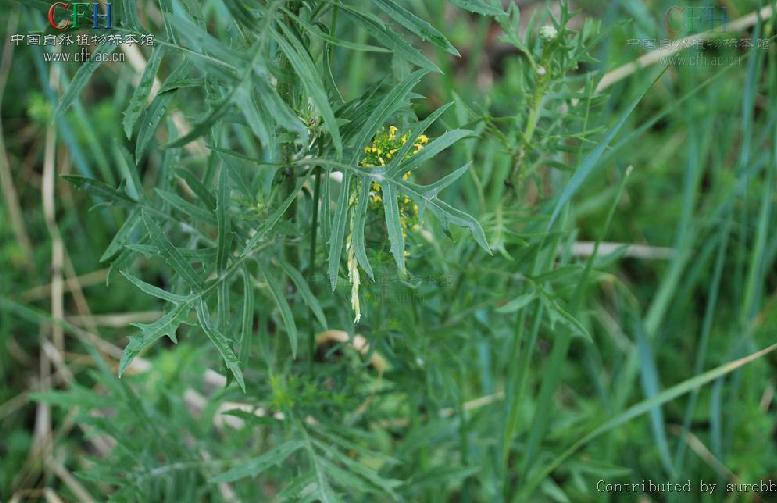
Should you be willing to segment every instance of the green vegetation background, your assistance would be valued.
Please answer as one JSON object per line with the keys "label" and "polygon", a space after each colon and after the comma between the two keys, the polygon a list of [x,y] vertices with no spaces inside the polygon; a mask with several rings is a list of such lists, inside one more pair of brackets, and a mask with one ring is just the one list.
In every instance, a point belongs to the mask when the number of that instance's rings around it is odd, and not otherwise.
{"label": "green vegetation background", "polygon": [[[90,49],[123,52],[127,61],[101,64],[46,63],[42,47],[12,44],[12,34],[47,33],[48,1],[3,2],[0,70],[2,201],[0,208],[0,501],[637,501],[770,501],[776,494],[726,493],[724,483],[777,481],[776,337],[777,333],[777,54],[774,18],[737,23],[769,2],[590,1],[501,3],[493,0],[113,1],[117,33],[155,33],[156,47]],[[384,168],[363,167],[363,151],[392,124],[413,143],[425,131],[430,143]],[[621,75],[608,73],[653,50],[637,41],[680,37],[714,28],[710,43]],[[692,482],[692,492],[598,492],[603,483],[647,482]],[[720,27],[689,7],[726,11],[731,33]],[[699,493],[698,481],[719,484],[712,496]],[[689,32],[688,19],[698,14],[702,21]]]}

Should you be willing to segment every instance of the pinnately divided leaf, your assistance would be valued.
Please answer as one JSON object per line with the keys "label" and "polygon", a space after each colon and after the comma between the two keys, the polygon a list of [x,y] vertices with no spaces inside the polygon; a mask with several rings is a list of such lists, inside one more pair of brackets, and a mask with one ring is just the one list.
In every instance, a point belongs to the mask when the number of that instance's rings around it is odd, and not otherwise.
{"label": "pinnately divided leaf", "polygon": [[139,84],[135,89],[127,107],[124,112],[124,118],[122,123],[126,137],[131,138],[135,126],[142,113],[147,106],[146,100],[148,99],[165,50],[165,46],[160,45],[155,48],[141,77]]}
{"label": "pinnately divided leaf", "polygon": [[232,482],[247,477],[255,477],[270,468],[275,466],[279,466],[285,459],[296,451],[304,447],[304,442],[296,440],[286,442],[279,445],[259,456],[240,463],[239,465],[210,479],[210,483],[221,483]]}
{"label": "pinnately divided leaf", "polygon": [[371,279],[374,279],[374,274],[366,253],[365,232],[365,228],[368,210],[370,183],[368,179],[360,180],[357,199],[357,205],[352,216],[353,222],[352,244],[358,263],[367,273]]}
{"label": "pinnately divided leaf", "polygon": [[169,105],[175,93],[172,91],[157,95],[149,106],[145,111],[142,122],[138,130],[136,141],[135,156],[136,160],[140,160],[147,150],[155,133],[166,113]]}
{"label": "pinnately divided leaf", "polygon": [[443,34],[426,21],[420,18],[393,0],[374,0],[375,3],[394,20],[405,28],[417,35],[423,40],[428,41],[440,48],[455,56],[459,56],[459,52],[448,40]]}
{"label": "pinnately divided leaf", "polygon": [[384,46],[392,51],[394,55],[412,64],[429,72],[441,73],[441,69],[419,50],[411,45],[399,34],[391,30],[383,23],[378,19],[373,16],[344,4],[340,4],[343,11],[367,29],[368,33]]}
{"label": "pinnately divided leaf", "polygon": [[[401,83],[385,95],[371,113],[354,142],[356,148],[350,160],[350,165],[355,166],[357,165],[363,152],[363,148],[379,129],[399,108],[412,90],[428,72],[424,70],[417,70],[410,75]],[[341,191],[332,224],[332,233],[330,237],[329,258],[328,268],[330,283],[334,290],[337,278],[348,219],[351,184],[353,175],[351,170],[344,170]]]}
{"label": "pinnately divided leaf", "polygon": [[280,282],[270,274],[265,271],[262,271],[269,290],[272,297],[280,311],[282,320],[287,333],[292,351],[292,357],[296,356],[298,344],[298,336],[297,327],[290,307],[286,299]]}
{"label": "pinnately divided leaf", "polygon": [[234,352],[230,345],[230,341],[215,327],[211,323],[206,302],[200,298],[196,308],[198,321],[201,327],[217,350],[229,371],[230,371],[243,392],[246,392],[245,384],[242,372],[240,368],[238,357]]}
{"label": "pinnately divided leaf", "polygon": [[472,131],[457,129],[456,130],[448,131],[428,144],[417,154],[413,156],[406,162],[400,165],[398,170],[403,172],[416,170],[422,163],[434,157],[441,152],[460,140],[472,136]]}
{"label": "pinnately divided leaf", "polygon": [[356,138],[354,145],[356,149],[351,159],[351,164],[356,165],[363,153],[363,148],[383,125],[404,103],[408,95],[428,72],[425,70],[417,70],[411,74],[402,82],[393,88],[383,97],[379,103],[370,114],[367,121]]}
{"label": "pinnately divided leaf", "polygon": [[166,261],[178,275],[182,277],[188,285],[194,291],[199,291],[201,286],[196,273],[189,263],[167,238],[157,223],[144,211],[143,214],[143,220],[151,240]]}
{"label": "pinnately divided leaf", "polygon": [[140,353],[149,347],[162,337],[167,336],[175,343],[177,342],[176,332],[179,326],[183,323],[187,323],[188,315],[192,308],[192,305],[198,297],[197,295],[191,295],[167,313],[155,321],[149,324],[141,323],[132,324],[141,330],[140,336],[131,336],[128,344],[125,348],[120,361],[118,373],[120,378],[122,376],[133,359]]}
{"label": "pinnately divided leaf", "polygon": [[285,24],[280,24],[282,35],[273,30],[274,39],[300,78],[301,83],[322,116],[326,127],[331,136],[338,158],[342,156],[343,145],[338,125],[319,75],[308,53],[291,30]]}
{"label": "pinnately divided leaf", "polygon": [[399,179],[385,178],[384,192],[389,185],[397,187],[398,191],[407,195],[419,205],[419,218],[422,218],[424,211],[428,208],[438,219],[446,230],[451,224],[468,229],[479,245],[486,251],[490,253],[491,249],[481,225],[476,219],[467,213],[441,200],[437,196],[438,192],[461,176],[469,165],[465,165],[439,181],[428,186],[421,186]]}
{"label": "pinnately divided leaf", "polygon": [[405,272],[404,253],[404,240],[400,218],[399,208],[397,202],[397,196],[393,185],[389,184],[385,184],[383,188],[384,195],[383,200],[386,225],[390,243],[391,252],[401,273]]}
{"label": "pinnately divided leaf", "polygon": [[295,268],[286,262],[281,260],[280,264],[286,274],[292,281],[296,287],[306,305],[310,308],[317,320],[325,330],[327,327],[327,321],[324,313],[318,300],[312,292],[308,283],[303,277],[301,273]]}
{"label": "pinnately divided leaf", "polygon": [[331,286],[334,291],[336,285],[343,245],[343,241],[345,238],[349,209],[349,204],[351,185],[353,175],[350,170],[346,170],[342,174],[341,192],[338,198],[338,203],[333,217],[332,230],[330,237],[329,249],[328,272]]}
{"label": "pinnately divided leaf", "polygon": [[230,241],[229,236],[230,231],[229,208],[229,179],[228,168],[223,163],[219,177],[217,204],[217,219],[218,231],[217,254],[217,267],[219,274],[223,273],[226,267],[229,256],[229,245]]}
{"label": "pinnately divided leaf", "polygon": [[103,182],[98,180],[77,175],[63,175],[62,177],[77,187],[90,193],[94,196],[98,197],[108,202],[114,203],[126,207],[134,207],[137,202],[123,192],[118,190]]}
{"label": "pinnately divided leaf", "polygon": [[500,18],[505,16],[506,14],[502,8],[498,5],[496,0],[450,0],[455,5],[471,12],[487,16]]}
{"label": "pinnately divided leaf", "polygon": [[414,126],[410,132],[408,141],[403,145],[395,156],[391,160],[386,168],[387,176],[391,177],[395,177],[397,173],[402,173],[400,165],[414,146],[419,136],[425,132],[435,121],[453,105],[452,101],[438,108],[423,120]]}
{"label": "pinnately divided leaf", "polygon": [[190,296],[185,296],[172,293],[158,287],[150,284],[125,271],[121,271],[121,274],[129,281],[139,289],[148,295],[176,304],[176,305],[184,303],[190,300]]}
{"label": "pinnately divided leaf", "polygon": [[243,283],[243,295],[241,325],[241,333],[239,349],[239,357],[241,366],[245,367],[250,353],[253,331],[254,310],[255,306],[254,289],[253,280],[246,265],[241,268],[241,272]]}
{"label": "pinnately divided leaf", "polygon": [[134,208],[129,214],[125,221],[116,233],[100,258],[101,263],[102,262],[109,260],[122,250],[124,246],[130,239],[140,220],[140,211],[138,208]]}

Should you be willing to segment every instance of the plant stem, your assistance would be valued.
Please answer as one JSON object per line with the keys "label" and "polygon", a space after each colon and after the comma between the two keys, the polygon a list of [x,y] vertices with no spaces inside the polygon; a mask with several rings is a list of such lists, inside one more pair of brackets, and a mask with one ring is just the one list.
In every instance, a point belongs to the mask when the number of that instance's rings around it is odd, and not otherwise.
{"label": "plant stem", "polygon": [[540,116],[542,102],[545,94],[548,83],[546,76],[540,76],[532,97],[532,102],[527,119],[526,126],[521,139],[522,145],[515,158],[512,169],[508,181],[516,188],[518,180],[517,179],[520,174],[520,169],[534,136]]}

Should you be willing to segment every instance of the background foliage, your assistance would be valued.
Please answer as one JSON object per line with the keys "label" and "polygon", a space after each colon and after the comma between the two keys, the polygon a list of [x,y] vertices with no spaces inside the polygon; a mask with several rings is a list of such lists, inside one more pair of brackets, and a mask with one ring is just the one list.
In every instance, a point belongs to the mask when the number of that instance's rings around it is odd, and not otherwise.
{"label": "background foliage", "polygon": [[[124,63],[48,63],[42,54],[52,48],[12,45],[12,33],[48,33],[46,1],[9,2],[2,25],[2,217],[0,221],[0,499],[84,501],[515,501],[662,500],[757,501],[765,495],[726,493],[721,484],[777,479],[774,388],[776,327],[777,50],[709,45],[680,52],[687,60],[662,61],[619,77],[607,72],[650,51],[633,41],[668,37],[663,14],[677,2],[500,3],[492,0],[118,1],[113,2],[116,33],[156,34],[154,49],[103,44],[90,50],[125,55]],[[693,480],[693,494],[597,493],[597,482],[687,481]],[[774,17],[716,31],[714,39],[774,40]],[[763,7],[760,1],[715,2],[733,20]],[[391,126],[406,137],[386,159],[368,148],[385,144]],[[720,485],[712,497],[698,494],[699,479]]]}

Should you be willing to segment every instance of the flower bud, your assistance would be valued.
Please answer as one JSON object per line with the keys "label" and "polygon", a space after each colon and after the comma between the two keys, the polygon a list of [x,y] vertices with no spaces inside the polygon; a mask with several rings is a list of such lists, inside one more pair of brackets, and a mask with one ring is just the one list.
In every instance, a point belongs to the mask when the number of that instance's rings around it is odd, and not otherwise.
{"label": "flower bud", "polygon": [[539,33],[540,36],[543,40],[548,41],[554,40],[557,37],[558,33],[555,27],[551,25],[545,25],[540,28]]}

